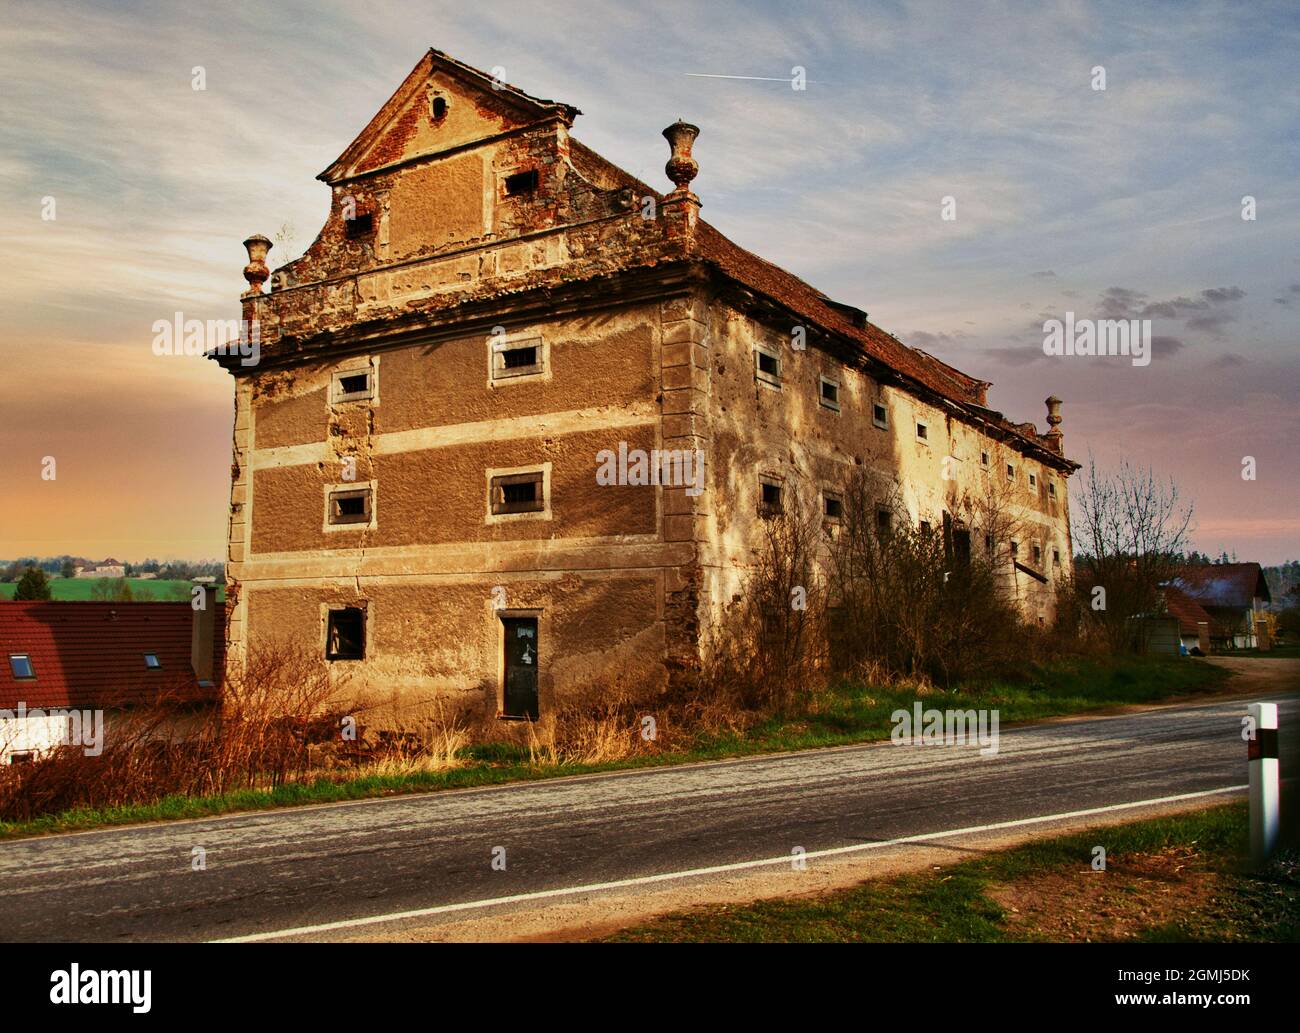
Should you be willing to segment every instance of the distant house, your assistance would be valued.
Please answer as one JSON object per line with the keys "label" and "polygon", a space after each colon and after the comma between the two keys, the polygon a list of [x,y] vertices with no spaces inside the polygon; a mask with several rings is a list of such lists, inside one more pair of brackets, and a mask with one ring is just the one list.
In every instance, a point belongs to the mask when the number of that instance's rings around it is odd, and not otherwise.
{"label": "distant house", "polygon": [[125,564],[112,558],[110,558],[93,567],[76,567],[75,572],[75,578],[125,578]]}
{"label": "distant house", "polygon": [[[1240,649],[1255,648],[1259,645],[1256,625],[1266,604],[1271,602],[1271,596],[1260,564],[1252,562],[1187,566],[1168,587],[1195,604],[1210,617],[1210,644],[1217,649]],[[1174,604],[1170,602],[1170,611],[1174,613]],[[1166,601],[1171,599],[1167,590]]]}
{"label": "distant house", "polygon": [[1194,599],[1178,588],[1170,585],[1164,588],[1165,601],[1169,615],[1178,621],[1178,631],[1181,645],[1189,651],[1198,647],[1202,653],[1209,653],[1212,648],[1212,631],[1214,627],[1214,618]]}
{"label": "distant house", "polygon": [[113,727],[126,711],[166,699],[200,710],[217,703],[224,652],[224,622],[218,620],[215,592],[209,588],[206,608],[196,612],[189,602],[0,601],[0,764],[22,763],[72,739],[73,722],[96,712],[110,746]]}

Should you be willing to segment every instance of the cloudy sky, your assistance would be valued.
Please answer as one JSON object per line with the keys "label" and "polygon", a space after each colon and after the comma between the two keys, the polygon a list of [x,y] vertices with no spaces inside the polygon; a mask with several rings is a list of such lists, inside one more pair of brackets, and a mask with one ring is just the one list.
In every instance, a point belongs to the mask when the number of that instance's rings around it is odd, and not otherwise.
{"label": "cloudy sky", "polygon": [[[867,312],[878,325],[993,384],[991,403],[1016,419],[1041,421],[1046,394],[1063,396],[1066,451],[1110,464],[1126,457],[1174,477],[1196,506],[1195,545],[1269,563],[1300,556],[1300,110],[1296,103],[1300,18],[1294,3],[956,3],[473,3],[26,3],[8,0],[0,43],[0,197],[3,201],[0,358],[6,401],[0,463],[6,492],[0,556],[73,552],[97,558],[214,557],[223,554],[232,414],[231,380],[210,362],[152,355],[152,323],[159,318],[236,318],[247,234],[285,235],[271,259],[295,257],[314,237],[328,209],[328,189],[314,178],[356,135],[430,45],[532,92],[581,107],[574,135],[633,173],[666,189],[664,127],[679,116],[700,125],[698,191],[706,218],[738,242]],[[1043,320],[1149,317],[1155,342],[1153,362],[1043,355]],[[794,91],[787,81],[794,66],[806,68],[807,89]],[[1242,480],[1244,457],[1255,457],[1257,480]],[[57,479],[41,479],[45,456],[56,458]],[[956,219],[942,219],[943,198],[954,199]],[[202,65],[206,89],[193,90],[194,67]],[[1244,197],[1254,198],[1255,219],[1242,219]]]}

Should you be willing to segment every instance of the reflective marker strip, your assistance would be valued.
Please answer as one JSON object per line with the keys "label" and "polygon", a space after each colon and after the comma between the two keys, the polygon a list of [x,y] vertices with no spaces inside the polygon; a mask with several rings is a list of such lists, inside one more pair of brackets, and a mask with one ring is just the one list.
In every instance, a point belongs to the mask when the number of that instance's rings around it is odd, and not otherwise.
{"label": "reflective marker strip", "polygon": [[1279,758],[1278,729],[1274,728],[1258,728],[1253,739],[1248,740],[1248,760],[1252,761],[1268,759],[1275,759]]}

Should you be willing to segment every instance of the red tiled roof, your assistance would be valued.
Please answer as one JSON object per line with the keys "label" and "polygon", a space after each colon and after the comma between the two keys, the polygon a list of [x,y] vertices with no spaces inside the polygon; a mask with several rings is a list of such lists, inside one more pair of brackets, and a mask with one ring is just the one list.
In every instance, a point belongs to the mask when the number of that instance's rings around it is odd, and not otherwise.
{"label": "red tiled roof", "polygon": [[[700,220],[695,229],[695,240],[700,256],[726,276],[770,298],[813,323],[857,343],[870,358],[920,384],[1004,432],[1024,440],[1055,459],[1056,455],[1039,436],[1034,423],[1016,423],[987,408],[988,381],[977,379],[920,350],[912,348],[863,318],[860,325],[854,318],[852,306],[840,305],[795,275],[737,245],[709,223]],[[597,174],[600,179],[619,181],[641,193],[649,193],[662,202],[665,196],[571,137],[571,152],[583,174]],[[1078,468],[1073,462],[1060,456],[1057,460],[1063,467]]]}
{"label": "red tiled roof", "polygon": [[1171,585],[1164,588],[1165,602],[1170,615],[1178,619],[1180,632],[1194,635],[1199,633],[1198,624],[1204,622],[1213,627],[1213,618],[1202,606],[1178,588]]}
{"label": "red tiled roof", "polygon": [[[192,609],[189,602],[0,601],[0,709],[13,710],[21,700],[28,709],[58,707],[112,707],[151,702],[160,696],[187,701],[216,701],[218,688],[198,685],[191,663]],[[214,669],[219,680],[224,652],[224,623],[218,610],[214,622]],[[36,678],[15,679],[8,659],[12,654],[29,655]],[[156,653],[162,666],[153,672],[145,668],[144,653]]]}
{"label": "red tiled roof", "polygon": [[1252,607],[1254,598],[1259,597],[1266,601],[1272,601],[1260,563],[1240,563],[1197,565],[1185,567],[1171,584],[1204,606],[1248,609]]}

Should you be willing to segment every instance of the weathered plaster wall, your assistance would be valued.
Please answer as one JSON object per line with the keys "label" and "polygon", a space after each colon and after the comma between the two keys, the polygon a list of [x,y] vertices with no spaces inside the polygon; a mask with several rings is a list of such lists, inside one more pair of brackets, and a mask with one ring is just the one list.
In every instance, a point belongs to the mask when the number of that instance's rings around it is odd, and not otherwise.
{"label": "weathered plaster wall", "polygon": [[[779,479],[788,498],[793,493],[817,503],[822,491],[840,489],[854,469],[866,470],[878,486],[882,502],[895,490],[911,521],[942,527],[944,511],[957,516],[968,511],[968,500],[987,498],[990,481],[1011,462],[1017,475],[1009,489],[993,484],[1024,531],[1018,559],[1032,566],[1032,542],[1041,542],[1047,586],[1013,569],[1007,554],[1007,588],[1019,599],[1025,616],[1052,618],[1053,580],[1070,571],[1066,477],[907,391],[847,366],[820,348],[793,349],[789,327],[757,319],[721,302],[711,308],[711,393],[709,398],[711,519],[709,541],[703,552],[709,583],[707,610],[715,620],[739,591],[762,533],[758,502],[762,475]],[[781,389],[777,390],[755,377],[754,347],[762,346],[781,359]],[[822,405],[819,400],[822,375],[839,383],[839,412]],[[883,429],[873,421],[873,404],[884,404],[889,415]],[[917,422],[926,424],[927,439],[917,436]],[[1057,498],[1049,499],[1047,483],[1055,481]],[[990,455],[988,469],[980,464],[981,451]],[[1029,472],[1036,474],[1037,487],[1028,488]],[[1061,564],[1052,565],[1053,548],[1060,552]],[[973,547],[983,547],[977,532]]]}

